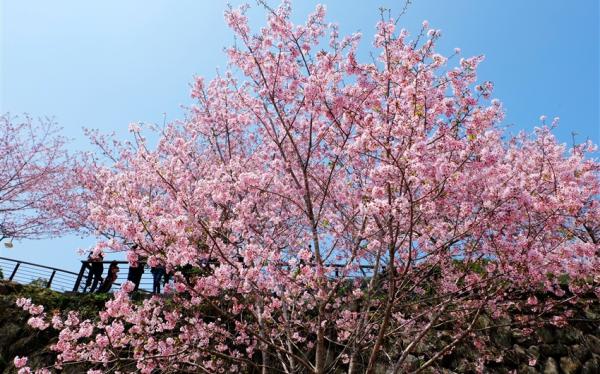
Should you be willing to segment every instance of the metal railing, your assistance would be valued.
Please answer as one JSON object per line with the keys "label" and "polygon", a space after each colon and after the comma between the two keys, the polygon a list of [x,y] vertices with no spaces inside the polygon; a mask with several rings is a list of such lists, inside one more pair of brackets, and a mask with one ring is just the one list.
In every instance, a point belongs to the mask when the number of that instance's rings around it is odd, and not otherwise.
{"label": "metal railing", "polygon": [[66,270],[8,258],[0,257],[0,268],[5,279],[22,284],[33,284],[61,292],[70,291],[78,275],[77,273]]}
{"label": "metal railing", "polygon": [[[89,292],[90,284],[93,284],[93,276],[91,267],[92,261],[81,260],[82,265],[80,271],[77,275],[72,287],[72,292]],[[106,279],[108,275],[108,270],[112,262],[119,266],[119,270],[117,274],[117,278],[112,284],[112,288],[119,288],[128,278],[130,270],[128,261],[101,261],[96,263],[102,263],[102,280]],[[145,292],[152,292],[153,279],[149,268],[145,267],[138,286],[138,291]],[[102,281],[97,285],[100,287]]]}
{"label": "metal railing", "polygon": [[[19,260],[4,257],[0,257],[0,269],[4,279],[22,284],[30,284],[51,289],[60,292],[84,292],[85,282],[89,273],[89,265],[86,266],[87,261],[82,261],[82,267],[79,273],[66,270]],[[116,261],[122,267],[117,275],[117,280],[113,283],[112,288],[118,288],[121,284],[127,280],[128,272],[128,263],[125,261]],[[152,277],[149,270],[142,275],[139,286],[139,291],[148,292],[152,291]],[[108,268],[106,265],[102,275],[103,280],[106,277]],[[110,264],[112,261],[107,261],[103,264]]]}
{"label": "metal railing", "polygon": [[[9,258],[0,257],[0,268],[5,279],[23,284],[33,284],[61,292],[88,292],[93,278],[90,261],[83,260],[79,273],[66,270]],[[99,286],[106,277],[111,263],[116,263],[119,267],[117,278],[112,285],[112,289],[119,288],[128,278],[130,270],[128,261],[101,261],[103,269]],[[329,276],[333,278],[341,277],[369,277],[373,270],[373,265],[358,265],[356,270],[351,274],[342,275],[342,269],[346,266],[341,264],[326,264]],[[149,267],[145,266],[139,282],[138,290],[142,292],[152,292],[153,278]],[[283,268],[290,267],[286,262],[278,265]],[[208,264],[217,264],[214,260]]]}

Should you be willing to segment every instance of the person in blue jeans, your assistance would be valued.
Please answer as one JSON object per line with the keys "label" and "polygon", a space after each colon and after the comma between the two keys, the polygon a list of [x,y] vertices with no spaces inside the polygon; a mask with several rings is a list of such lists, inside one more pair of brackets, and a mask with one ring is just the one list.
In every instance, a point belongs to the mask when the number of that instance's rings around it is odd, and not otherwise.
{"label": "person in blue jeans", "polygon": [[157,267],[152,267],[151,272],[153,276],[153,294],[160,294],[160,285],[161,281],[165,274],[165,270],[164,266],[160,265],[155,266]]}

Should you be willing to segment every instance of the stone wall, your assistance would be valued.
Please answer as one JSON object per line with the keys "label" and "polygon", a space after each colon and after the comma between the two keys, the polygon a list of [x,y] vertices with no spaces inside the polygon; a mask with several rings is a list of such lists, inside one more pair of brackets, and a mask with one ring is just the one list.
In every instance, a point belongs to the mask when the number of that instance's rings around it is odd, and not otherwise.
{"label": "stone wall", "polygon": [[[524,335],[518,330],[509,328],[511,319],[495,320],[482,315],[477,322],[478,334],[490,342],[485,351],[487,358],[482,371],[486,373],[506,373],[585,374],[600,373],[600,303],[597,299],[579,307],[567,326],[559,328],[550,324],[537,328],[531,335]],[[38,331],[31,328],[26,323],[29,316],[14,304],[15,298],[23,296],[32,298],[34,302],[43,304],[49,312],[54,309],[67,310],[78,310],[85,315],[92,315],[104,305],[107,295],[66,295],[31,286],[23,286],[0,280],[0,373],[16,373],[12,361],[15,356],[29,356],[32,367],[47,366],[53,364],[53,354],[49,347],[56,339],[56,332],[50,329],[46,331]],[[448,373],[477,373],[477,363],[482,357],[482,352],[475,349],[469,340],[442,358],[438,368],[424,371],[431,373],[437,372]],[[406,371],[414,370],[433,352],[451,340],[451,332],[442,330],[435,332],[416,347],[413,353],[409,357]],[[61,373],[85,373],[85,368],[81,366],[67,366]],[[386,364],[382,363],[377,368],[379,373],[386,373],[388,369]]]}

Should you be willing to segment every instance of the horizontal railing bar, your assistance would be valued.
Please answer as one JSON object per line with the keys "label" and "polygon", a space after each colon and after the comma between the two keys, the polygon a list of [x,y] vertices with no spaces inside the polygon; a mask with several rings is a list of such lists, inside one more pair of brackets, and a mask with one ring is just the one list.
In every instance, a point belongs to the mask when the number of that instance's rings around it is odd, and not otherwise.
{"label": "horizontal railing bar", "polygon": [[72,274],[77,276],[78,274],[77,273],[62,269],[46,266],[28,262],[19,260],[9,259],[11,258],[0,257],[0,260],[6,260],[11,261],[14,263],[18,263],[25,264],[48,269],[53,270],[60,271],[60,272]]}
{"label": "horizontal railing bar", "polygon": [[49,272],[54,271],[56,271],[64,274],[70,274],[65,271],[64,273],[63,272],[63,271],[59,269],[50,268],[44,267],[40,265],[35,265],[31,264],[21,263],[22,264],[21,266],[25,268],[32,269]]}
{"label": "horizontal railing bar", "polygon": [[68,276],[58,273],[56,273],[55,277],[59,279],[75,279],[74,277]]}
{"label": "horizontal railing bar", "polygon": [[[28,277],[34,280],[37,279],[49,279],[50,275],[52,274],[43,275],[27,273],[18,271],[15,275]],[[72,282],[72,280],[70,279],[61,279],[54,277],[52,282],[56,281],[65,282]]]}
{"label": "horizontal railing bar", "polygon": [[31,268],[20,266],[22,267],[19,267],[20,272],[25,272],[42,275],[49,274],[53,273],[50,271],[45,270],[41,269]]}
{"label": "horizontal railing bar", "polygon": [[[45,277],[50,276],[53,274],[51,273],[42,273],[30,271],[21,271],[21,269],[20,267],[18,273],[28,274],[28,275],[32,276]],[[59,279],[58,278],[66,280],[71,280],[74,278],[71,278],[57,277],[56,274],[59,274],[57,273],[56,272],[55,277],[55,279]]]}

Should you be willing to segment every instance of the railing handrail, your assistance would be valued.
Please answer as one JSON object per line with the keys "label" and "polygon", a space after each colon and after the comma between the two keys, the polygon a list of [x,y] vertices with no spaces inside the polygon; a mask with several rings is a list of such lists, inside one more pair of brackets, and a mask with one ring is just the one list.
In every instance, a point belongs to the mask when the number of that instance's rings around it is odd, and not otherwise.
{"label": "railing handrail", "polygon": [[78,273],[58,268],[51,267],[20,260],[13,259],[4,257],[0,257],[0,260],[6,260],[27,265],[35,266],[36,267],[43,268],[55,271],[58,271],[74,275],[78,275]]}
{"label": "railing handrail", "polygon": [[[33,263],[25,261],[8,258],[4,257],[0,257],[0,260],[6,260],[19,263],[33,266],[66,273],[74,275],[78,275],[78,273],[62,269]],[[117,260],[105,261],[81,260],[82,263],[88,263],[99,262],[103,264],[109,264],[113,263],[120,264],[129,264],[129,261],[119,261]],[[322,266],[326,267],[341,268],[349,266],[349,264],[326,263]],[[362,264],[358,264],[358,267],[362,269],[372,269],[375,267],[372,265]],[[283,263],[279,266],[289,266],[289,263]],[[310,263],[309,265],[315,265]],[[145,261],[143,264],[146,265]]]}
{"label": "railing handrail", "polygon": [[[5,257],[0,257],[0,261],[13,263],[14,267],[8,279],[12,281],[21,265],[30,266],[29,272],[28,276],[32,278],[37,275],[40,279],[45,276],[48,278],[46,287],[50,288],[58,272],[59,278],[61,281],[60,274],[70,275],[76,277],[73,288],[73,292],[78,292],[85,273],[88,272],[88,278],[86,281],[86,288],[89,281],[90,273],[94,267],[90,265],[94,263],[111,264],[129,264],[129,261],[117,260],[97,261],[89,259],[81,260],[82,265],[79,273],[63,269]],[[349,267],[358,268],[363,275],[367,276],[365,270],[374,269],[374,266],[369,264],[352,264],[326,263],[322,265],[334,271],[336,279],[339,275],[339,269]],[[210,259],[205,263],[199,265],[219,265],[218,259]],[[289,268],[291,264],[287,262],[279,262],[274,265],[284,268]],[[44,269],[52,274],[36,274],[35,270]],[[300,261],[299,265],[317,266],[317,264],[310,262],[304,265],[304,261]],[[144,267],[148,265],[145,261],[140,261],[138,264]],[[117,286],[121,285],[121,282],[115,282],[114,285]],[[136,286],[139,286],[140,277],[138,279]],[[128,280],[131,273],[131,268],[129,269]],[[62,278],[63,284],[66,279]],[[147,290],[140,289],[142,292]],[[64,289],[64,285],[60,286]]]}
{"label": "railing handrail", "polygon": [[[129,262],[121,260],[97,261],[88,259],[86,260],[81,260],[82,263],[88,263],[86,264],[96,263],[109,264],[113,263],[120,264],[129,264]],[[342,268],[355,265],[351,264],[328,263],[324,263],[323,266],[325,267],[338,268]],[[373,269],[375,265],[365,264],[355,264],[361,269]],[[213,264],[218,264],[218,260],[214,259],[207,262],[208,265]],[[276,265],[283,266],[290,266],[289,263],[281,262]],[[138,263],[142,265],[147,265],[147,263],[143,261]],[[312,263],[307,264],[311,266],[316,266],[316,264]]]}

